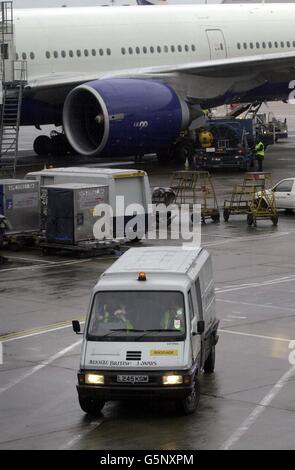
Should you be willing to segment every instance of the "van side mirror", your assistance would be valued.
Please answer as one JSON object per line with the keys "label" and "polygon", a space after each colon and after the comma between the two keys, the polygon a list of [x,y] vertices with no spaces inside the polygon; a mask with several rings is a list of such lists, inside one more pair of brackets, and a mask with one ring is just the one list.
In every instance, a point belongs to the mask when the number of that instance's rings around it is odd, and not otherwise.
{"label": "van side mirror", "polygon": [[81,329],[80,322],[76,320],[72,321],[72,323],[73,331],[77,334],[81,334]]}
{"label": "van side mirror", "polygon": [[198,334],[203,334],[205,330],[205,321],[203,320],[199,320],[197,324],[197,330]]}

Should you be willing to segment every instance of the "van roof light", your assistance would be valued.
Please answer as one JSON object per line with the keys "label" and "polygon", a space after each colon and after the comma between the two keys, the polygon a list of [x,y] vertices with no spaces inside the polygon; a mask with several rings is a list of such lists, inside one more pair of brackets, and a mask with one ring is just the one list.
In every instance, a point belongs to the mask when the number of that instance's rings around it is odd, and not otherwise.
{"label": "van roof light", "polygon": [[147,279],[146,280],[146,276],[145,272],[139,272],[138,277],[138,281],[146,281]]}

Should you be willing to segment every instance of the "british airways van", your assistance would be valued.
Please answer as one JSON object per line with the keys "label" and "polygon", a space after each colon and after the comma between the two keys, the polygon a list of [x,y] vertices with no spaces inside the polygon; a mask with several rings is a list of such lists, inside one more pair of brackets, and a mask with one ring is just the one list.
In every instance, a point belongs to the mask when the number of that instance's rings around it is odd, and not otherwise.
{"label": "british airways van", "polygon": [[[188,250],[181,247],[145,247],[130,249],[109,268],[100,278],[92,293],[88,315],[86,320],[77,389],[81,408],[84,412],[92,414],[98,413],[107,401],[137,398],[161,398],[174,400],[179,410],[185,414],[191,414],[196,410],[200,395],[199,377],[202,371],[212,373],[215,367],[215,349],[218,339],[217,333],[219,322],[216,317],[215,296],[211,257],[205,249]],[[73,321],[74,332],[80,334],[80,325],[78,321]]]}

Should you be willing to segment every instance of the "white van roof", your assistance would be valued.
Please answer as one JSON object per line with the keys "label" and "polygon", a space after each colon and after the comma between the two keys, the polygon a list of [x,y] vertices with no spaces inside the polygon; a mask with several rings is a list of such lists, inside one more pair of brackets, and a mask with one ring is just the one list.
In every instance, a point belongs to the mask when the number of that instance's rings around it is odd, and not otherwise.
{"label": "white van roof", "polygon": [[111,274],[138,272],[142,271],[152,273],[165,273],[186,274],[193,264],[196,262],[200,255],[204,250],[200,248],[194,249],[187,249],[180,246],[173,246],[169,247],[153,247],[131,248],[116,261],[105,273],[106,275]]}

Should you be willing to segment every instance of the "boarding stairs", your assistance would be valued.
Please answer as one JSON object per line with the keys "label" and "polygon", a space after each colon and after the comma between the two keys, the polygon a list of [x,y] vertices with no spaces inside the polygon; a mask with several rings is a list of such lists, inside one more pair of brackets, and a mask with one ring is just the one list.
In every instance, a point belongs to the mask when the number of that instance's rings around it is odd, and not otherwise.
{"label": "boarding stairs", "polygon": [[27,65],[26,61],[16,60],[16,56],[14,44],[14,31],[12,2],[0,2],[0,49],[1,53],[0,70],[0,79],[2,86],[2,98],[0,132],[0,175],[3,177],[15,177],[17,165],[19,134],[23,94],[24,88],[27,82]]}

